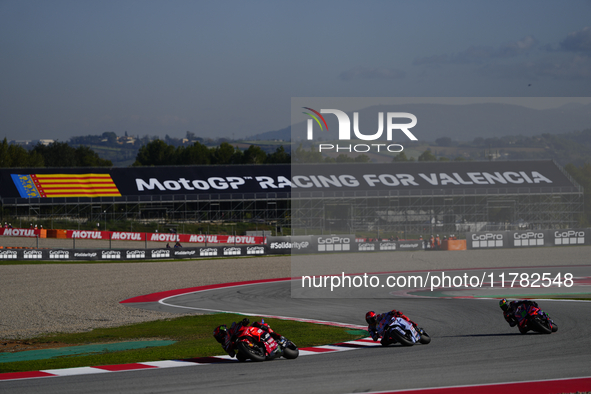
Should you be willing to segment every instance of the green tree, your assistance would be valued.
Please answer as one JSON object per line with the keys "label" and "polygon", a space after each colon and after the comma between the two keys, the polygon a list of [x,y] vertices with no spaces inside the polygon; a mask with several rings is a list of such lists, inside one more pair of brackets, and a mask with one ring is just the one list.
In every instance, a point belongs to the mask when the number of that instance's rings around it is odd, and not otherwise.
{"label": "green tree", "polygon": [[43,157],[44,162],[47,167],[77,167],[77,161],[75,149],[64,142],[60,142],[56,141],[48,145],[44,145],[40,143],[35,146],[32,151]]}
{"label": "green tree", "polygon": [[437,157],[434,155],[432,153],[430,149],[428,149],[425,151],[419,156],[418,161],[437,161]]}
{"label": "green tree", "polygon": [[312,145],[309,150],[303,148],[302,144],[300,144],[293,154],[293,162],[298,163],[320,163],[324,161],[321,152],[315,151]]}
{"label": "green tree", "polygon": [[258,146],[252,145],[244,152],[244,156],[243,161],[246,164],[260,164],[265,163],[267,158],[267,154]]}
{"label": "green tree", "polygon": [[91,167],[108,166],[112,166],[112,161],[100,158],[98,154],[86,146],[80,146],[75,149],[76,162],[76,166],[83,167]]}
{"label": "green tree", "polygon": [[216,148],[214,148],[212,156],[213,160],[212,161],[213,164],[240,164],[242,161],[242,152],[227,142],[223,142]]}
{"label": "green tree", "polygon": [[80,146],[76,148],[70,146],[64,142],[54,142],[46,146],[42,144],[37,144],[29,154],[29,162],[31,166],[44,165],[48,167],[81,167],[112,166],[112,161],[100,158],[98,154],[86,146]]}
{"label": "green tree", "polygon": [[157,139],[141,147],[138,152],[134,166],[153,166],[170,165],[175,164],[174,162],[175,150],[173,146],[166,144],[163,140]]}
{"label": "green tree", "polygon": [[267,155],[267,158],[265,162],[271,164],[291,163],[291,157],[285,150],[283,146],[279,146],[274,153]]}
{"label": "green tree", "polygon": [[400,152],[397,156],[394,157],[392,161],[395,162],[404,162],[409,161],[409,160],[404,152]]}
{"label": "green tree", "polygon": [[336,158],[336,162],[339,163],[349,163],[354,162],[354,159],[351,157],[345,154],[341,153]]}
{"label": "green tree", "polygon": [[117,136],[115,132],[104,132],[102,135],[103,139],[107,139],[107,143],[111,145],[117,143]]}
{"label": "green tree", "polygon": [[179,165],[203,165],[211,163],[212,153],[210,149],[204,145],[198,142],[196,142],[191,145],[186,147],[181,147],[177,148],[175,155],[175,163]]}

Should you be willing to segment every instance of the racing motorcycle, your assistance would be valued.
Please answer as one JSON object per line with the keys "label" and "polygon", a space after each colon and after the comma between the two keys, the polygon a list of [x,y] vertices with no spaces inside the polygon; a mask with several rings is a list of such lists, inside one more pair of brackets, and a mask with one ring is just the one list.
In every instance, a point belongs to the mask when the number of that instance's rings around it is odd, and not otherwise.
{"label": "racing motorcycle", "polygon": [[422,344],[429,344],[431,340],[430,336],[428,335],[426,331],[419,327],[415,328],[411,323],[400,317],[394,317],[388,324],[388,326],[384,332],[384,340],[381,341],[382,345],[386,346],[392,343],[397,342],[404,346],[412,346],[418,342]]}
{"label": "racing motorcycle", "polygon": [[282,356],[287,359],[296,359],[299,355],[299,350],[294,343],[286,339],[282,341],[277,341],[271,336],[269,332],[262,328],[255,326],[243,326],[235,336],[235,347],[237,351],[237,356],[238,361],[242,362],[249,359],[257,362],[274,359]]}
{"label": "racing motorcycle", "polygon": [[523,334],[530,330],[544,334],[549,334],[558,330],[557,326],[549,316],[535,304],[521,304],[516,310],[514,314],[517,321],[520,332]]}
{"label": "racing motorcycle", "polygon": [[382,340],[382,345],[387,346],[392,343],[398,342],[403,346],[411,346],[418,342],[425,345],[431,342],[431,338],[426,331],[419,327],[415,328],[412,324],[400,317],[394,317],[388,324],[388,326],[384,332],[384,340]]}

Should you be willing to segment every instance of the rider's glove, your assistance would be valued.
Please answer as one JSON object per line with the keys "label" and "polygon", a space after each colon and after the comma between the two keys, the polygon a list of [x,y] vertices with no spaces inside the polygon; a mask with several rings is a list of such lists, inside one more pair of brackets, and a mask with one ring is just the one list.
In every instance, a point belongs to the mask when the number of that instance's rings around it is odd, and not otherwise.
{"label": "rider's glove", "polygon": [[285,337],[281,336],[278,342],[278,343],[281,347],[285,347],[287,341]]}
{"label": "rider's glove", "polygon": [[243,327],[244,325],[245,327],[249,325],[250,321],[248,318],[244,318],[241,323],[242,323]]}

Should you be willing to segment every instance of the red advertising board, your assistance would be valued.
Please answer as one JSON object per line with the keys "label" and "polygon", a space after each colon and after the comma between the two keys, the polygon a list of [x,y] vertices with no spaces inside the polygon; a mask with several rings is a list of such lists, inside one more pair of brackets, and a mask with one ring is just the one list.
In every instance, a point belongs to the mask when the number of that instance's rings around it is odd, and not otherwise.
{"label": "red advertising board", "polygon": [[[197,243],[220,244],[236,244],[247,245],[264,244],[266,237],[256,236],[247,236],[190,234],[127,232],[95,231],[90,230],[66,230],[66,238],[71,239],[106,240],[119,241],[140,241],[163,242]],[[22,237],[38,237],[40,230],[30,229],[0,228],[0,235]]]}

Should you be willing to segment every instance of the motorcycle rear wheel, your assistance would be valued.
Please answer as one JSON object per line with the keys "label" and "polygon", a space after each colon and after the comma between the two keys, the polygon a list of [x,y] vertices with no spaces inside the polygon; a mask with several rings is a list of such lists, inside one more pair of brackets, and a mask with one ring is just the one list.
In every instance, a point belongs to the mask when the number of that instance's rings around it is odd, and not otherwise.
{"label": "motorcycle rear wheel", "polygon": [[239,342],[237,346],[239,351],[243,356],[252,360],[256,362],[260,362],[265,360],[265,352],[256,345],[251,347],[247,343],[243,342]]}

